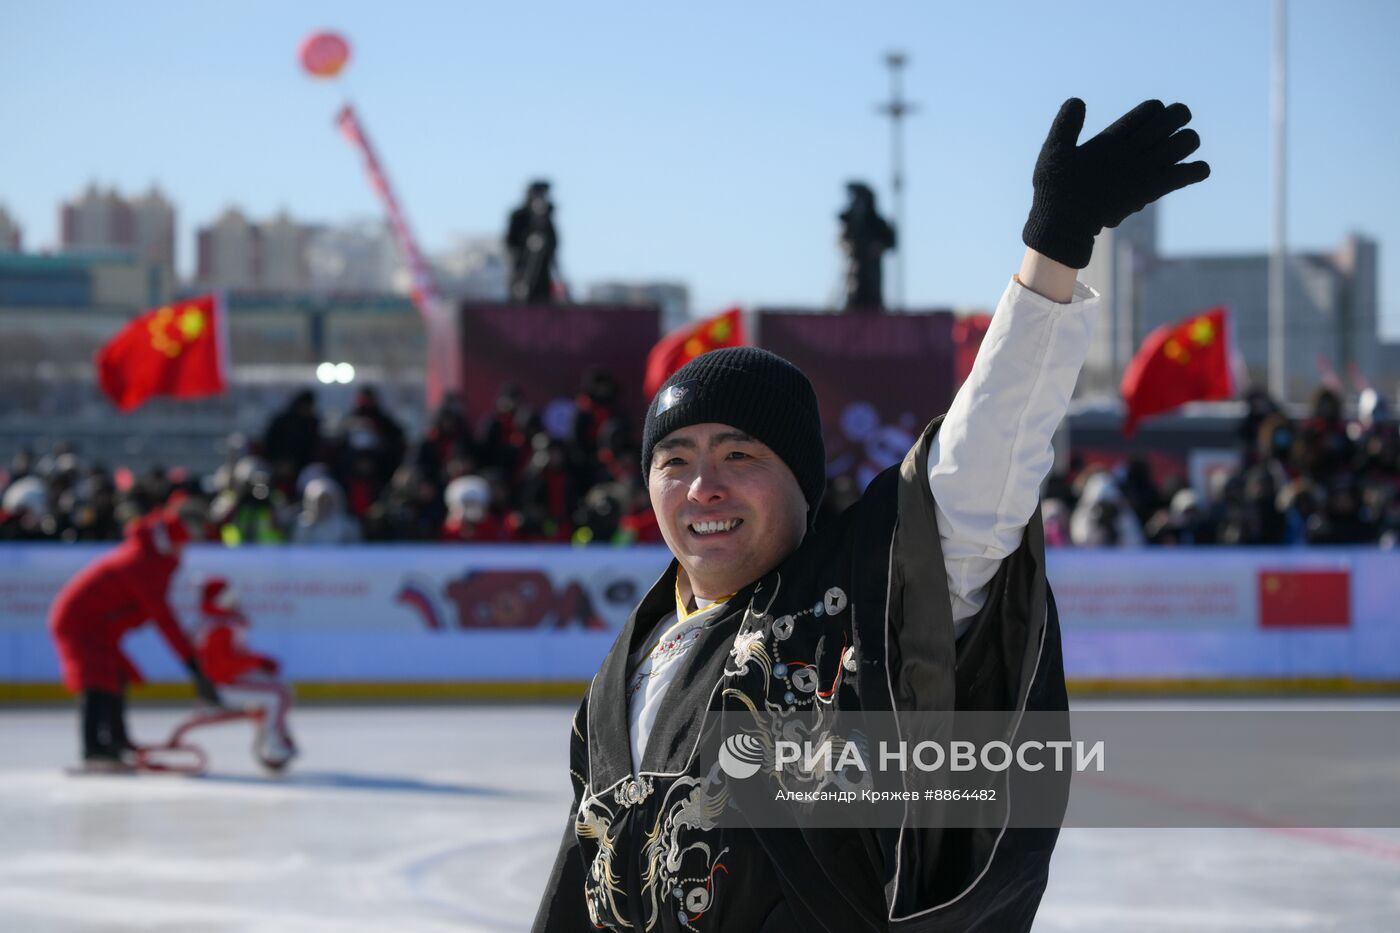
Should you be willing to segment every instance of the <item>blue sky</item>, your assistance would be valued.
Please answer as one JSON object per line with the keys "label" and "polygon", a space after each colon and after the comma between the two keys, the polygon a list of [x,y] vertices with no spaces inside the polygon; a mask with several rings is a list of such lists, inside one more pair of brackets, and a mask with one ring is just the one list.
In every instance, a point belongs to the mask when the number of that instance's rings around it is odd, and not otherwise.
{"label": "blue sky", "polygon": [[[990,306],[1018,262],[1034,157],[1060,101],[1074,94],[1088,101],[1087,137],[1145,97],[1188,102],[1214,173],[1209,182],[1166,199],[1160,237],[1166,253],[1258,252],[1270,244],[1269,86],[1272,2],[915,3],[711,2],[706,4],[496,3],[90,3],[0,1],[0,201],[21,221],[29,249],[56,242],[57,204],[94,180],[133,191],[157,182],[179,205],[181,267],[192,264],[193,230],[233,203],[260,217],[284,207],[300,219],[330,221],[379,213],[356,156],[331,127],[332,113],[347,93],[359,107],[426,250],[445,247],[455,234],[496,234],[529,177],[554,179],[565,271],[577,283],[609,278],[685,280],[701,312],[729,305],[823,305],[832,298],[839,274],[835,219],[848,177],[870,178],[888,211],[889,129],[873,109],[889,88],[881,53],[895,46],[911,54],[907,91],[923,110],[908,123],[908,291],[911,305]],[[1400,55],[1400,4],[1387,0],[1292,0],[1290,26],[1290,240],[1299,249],[1332,248],[1352,229],[1380,240],[1382,315],[1387,331],[1400,334],[1400,301],[1390,284],[1400,248]],[[354,55],[344,81],[332,86],[303,77],[295,60],[299,40],[316,28],[336,28],[351,40]]]}

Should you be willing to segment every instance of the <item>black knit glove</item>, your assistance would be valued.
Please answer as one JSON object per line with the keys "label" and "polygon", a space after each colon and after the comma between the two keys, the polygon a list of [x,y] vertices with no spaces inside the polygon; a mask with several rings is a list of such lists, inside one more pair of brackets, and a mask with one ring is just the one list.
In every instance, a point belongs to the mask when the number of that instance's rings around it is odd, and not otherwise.
{"label": "black knit glove", "polygon": [[211,706],[218,707],[223,707],[222,700],[217,689],[204,673],[197,660],[191,659],[184,663],[188,671],[197,696],[201,700]]}
{"label": "black knit glove", "polygon": [[1089,262],[1095,236],[1105,227],[1115,227],[1126,218],[1169,192],[1206,179],[1211,171],[1205,161],[1180,163],[1201,145],[1196,131],[1183,128],[1192,115],[1181,102],[1166,106],[1156,99],[1143,102],[1084,145],[1076,144],[1085,119],[1085,104],[1076,97],[1064,102],[1042,147],[1033,173],[1034,199],[1022,236],[1027,246],[1064,265],[1082,270]]}

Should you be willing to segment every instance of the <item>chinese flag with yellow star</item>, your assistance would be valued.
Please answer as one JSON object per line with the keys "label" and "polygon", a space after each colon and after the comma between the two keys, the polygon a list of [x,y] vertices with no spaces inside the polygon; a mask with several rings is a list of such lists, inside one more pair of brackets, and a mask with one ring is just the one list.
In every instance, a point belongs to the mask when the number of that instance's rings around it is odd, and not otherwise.
{"label": "chinese flag with yellow star", "polygon": [[1190,401],[1222,400],[1232,398],[1234,390],[1227,324],[1227,309],[1217,307],[1176,323],[1162,326],[1150,333],[1126,369],[1120,387],[1127,411],[1123,431],[1130,436],[1141,419],[1172,410]]}
{"label": "chinese flag with yellow star", "polygon": [[667,378],[691,360],[709,351],[722,348],[744,346],[746,342],[740,308],[736,307],[691,326],[672,332],[661,339],[648,354],[644,388],[648,399],[655,394]]}
{"label": "chinese flag with yellow star", "polygon": [[1261,568],[1258,572],[1258,621],[1261,628],[1345,628],[1351,624],[1350,579],[1348,569],[1320,568]]}
{"label": "chinese flag with yellow star", "polygon": [[221,304],[213,294],[167,304],[138,316],[97,352],[95,359],[98,383],[117,408],[125,412],[136,408],[150,398],[158,396],[188,399],[221,394],[226,390],[226,345]]}

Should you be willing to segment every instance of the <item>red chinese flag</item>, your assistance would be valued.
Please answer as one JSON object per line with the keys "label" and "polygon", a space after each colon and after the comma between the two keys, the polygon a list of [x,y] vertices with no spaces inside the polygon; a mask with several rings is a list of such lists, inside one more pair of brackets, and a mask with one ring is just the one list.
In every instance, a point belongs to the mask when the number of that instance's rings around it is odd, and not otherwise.
{"label": "red chinese flag", "polygon": [[131,411],[152,397],[196,398],[221,394],[226,391],[223,321],[222,306],[211,294],[153,309],[134,319],[95,355],[98,384],[120,411]]}
{"label": "red chinese flag", "polygon": [[675,331],[662,338],[648,353],[644,387],[648,399],[655,394],[668,377],[694,358],[715,349],[746,345],[741,313],[738,308],[732,308],[722,313],[692,326]]}
{"label": "red chinese flag", "polygon": [[1224,307],[1218,307],[1172,325],[1166,325],[1151,332],[1125,370],[1121,385],[1121,393],[1128,410],[1123,432],[1130,436],[1143,418],[1172,410],[1190,401],[1230,399],[1234,393],[1227,335],[1227,313]]}
{"label": "red chinese flag", "polygon": [[1258,613],[1260,628],[1344,628],[1350,625],[1350,598],[1349,575],[1346,570],[1327,570],[1261,569],[1258,573]]}
{"label": "red chinese flag", "polygon": [[985,314],[973,314],[960,318],[954,322],[952,330],[954,353],[954,378],[956,386],[961,386],[969,376],[982,342],[990,326],[992,316]]}

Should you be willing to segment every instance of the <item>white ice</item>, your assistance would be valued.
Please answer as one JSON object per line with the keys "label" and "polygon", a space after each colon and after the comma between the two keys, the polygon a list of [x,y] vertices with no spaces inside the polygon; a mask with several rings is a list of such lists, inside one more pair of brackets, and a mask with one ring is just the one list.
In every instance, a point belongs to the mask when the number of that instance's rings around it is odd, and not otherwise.
{"label": "white ice", "polygon": [[[285,778],[263,777],[251,758],[251,732],[244,723],[214,727],[197,736],[213,762],[208,777],[68,777],[63,772],[76,753],[76,714],[70,710],[0,710],[0,929],[9,933],[125,933],[131,931],[326,933],[526,930],[531,920],[568,812],[566,752],[571,705],[296,709],[292,722],[303,756]],[[1036,932],[1394,931],[1400,924],[1400,831],[1349,830],[1325,835],[1247,830],[1070,830],[1063,832]],[[136,708],[130,719],[138,741],[163,737],[182,714],[174,710]]]}

